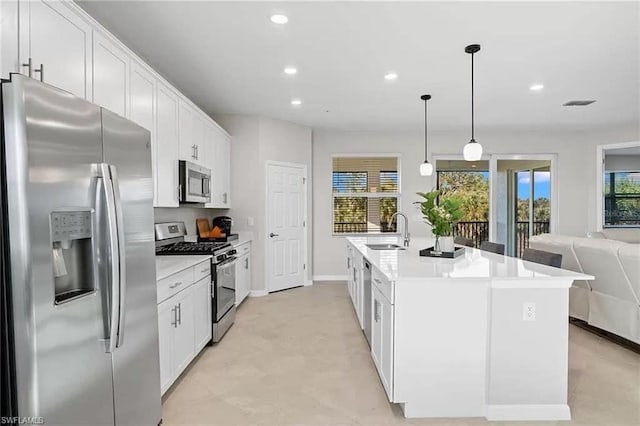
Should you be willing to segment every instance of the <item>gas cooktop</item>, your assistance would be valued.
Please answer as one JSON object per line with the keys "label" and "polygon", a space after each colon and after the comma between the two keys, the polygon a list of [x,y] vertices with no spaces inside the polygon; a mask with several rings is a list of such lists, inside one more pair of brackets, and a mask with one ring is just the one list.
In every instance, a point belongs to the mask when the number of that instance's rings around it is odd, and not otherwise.
{"label": "gas cooktop", "polygon": [[160,247],[156,247],[156,255],[186,255],[209,254],[214,254],[219,251],[226,248],[231,247],[231,243],[219,242],[179,242],[166,245]]}

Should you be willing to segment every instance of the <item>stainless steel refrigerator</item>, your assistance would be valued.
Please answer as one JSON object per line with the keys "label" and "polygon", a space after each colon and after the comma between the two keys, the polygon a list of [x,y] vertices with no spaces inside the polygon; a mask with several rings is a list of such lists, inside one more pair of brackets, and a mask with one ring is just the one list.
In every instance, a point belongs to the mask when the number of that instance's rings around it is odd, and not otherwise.
{"label": "stainless steel refrigerator", "polygon": [[2,346],[2,415],[40,418],[48,425],[157,425],[161,420],[161,407],[155,269],[150,135],[148,131],[115,114],[61,90],[15,73],[10,80],[2,82],[2,209],[0,213],[2,242],[2,309],[0,313]]}

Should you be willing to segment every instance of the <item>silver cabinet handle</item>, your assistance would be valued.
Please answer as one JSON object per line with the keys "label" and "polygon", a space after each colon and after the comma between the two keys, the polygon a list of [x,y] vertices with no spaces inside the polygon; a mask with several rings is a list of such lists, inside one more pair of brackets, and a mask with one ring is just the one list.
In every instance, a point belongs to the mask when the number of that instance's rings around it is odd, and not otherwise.
{"label": "silver cabinet handle", "polygon": [[376,278],[373,278],[373,281],[379,284],[382,284],[382,281]]}
{"label": "silver cabinet handle", "polygon": [[206,273],[210,272],[210,268],[207,267],[207,268],[201,270],[201,273]]}
{"label": "silver cabinet handle", "polygon": [[245,259],[245,269],[249,269],[249,259],[247,259],[249,258]]}
{"label": "silver cabinet handle", "polygon": [[181,325],[181,304],[180,302],[177,306],[177,321],[178,325]]}
{"label": "silver cabinet handle", "polygon": [[177,282],[173,285],[170,285],[169,288],[172,289],[177,287],[183,284],[182,282]]}
{"label": "silver cabinet handle", "polygon": [[227,204],[227,199],[228,199],[226,191],[224,194],[223,192],[223,203],[226,204]]}
{"label": "silver cabinet handle", "polygon": [[199,155],[199,147],[196,143],[195,149],[196,147],[196,159],[198,159]]}
{"label": "silver cabinet handle", "polygon": [[175,327],[173,328],[177,328],[177,306],[175,306],[171,309],[172,315],[172,320],[171,325]]}
{"label": "silver cabinet handle", "polygon": [[21,67],[27,67],[27,73],[28,77],[32,78],[33,74],[33,66],[32,59],[33,58],[29,57],[27,63],[20,64],[23,66]]}
{"label": "silver cabinet handle", "polygon": [[272,238],[278,236],[279,236],[279,234],[271,233],[268,235]]}
{"label": "silver cabinet handle", "polygon": [[43,82],[44,82],[44,65],[42,64],[40,64],[40,68],[35,69],[34,72],[40,74],[40,81]]}
{"label": "silver cabinet handle", "polygon": [[378,322],[380,318],[379,313],[379,303],[378,301],[374,299],[374,318],[375,322]]}

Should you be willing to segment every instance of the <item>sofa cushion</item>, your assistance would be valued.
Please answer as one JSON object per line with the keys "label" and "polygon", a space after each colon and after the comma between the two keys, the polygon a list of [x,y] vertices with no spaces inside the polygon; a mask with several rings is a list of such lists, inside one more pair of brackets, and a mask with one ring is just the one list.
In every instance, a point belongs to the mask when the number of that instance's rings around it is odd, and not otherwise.
{"label": "sofa cushion", "polygon": [[594,280],[590,281],[592,290],[633,303],[638,304],[639,300],[636,294],[632,289],[629,279],[624,271],[618,254],[620,249],[628,244],[618,241],[606,239],[598,239],[578,238],[574,240],[574,249],[577,257],[585,273],[595,276]]}
{"label": "sofa cushion", "polygon": [[618,254],[625,273],[627,276],[631,285],[632,289],[635,293],[638,299],[640,300],[640,244],[627,244],[620,247]]}
{"label": "sofa cushion", "polygon": [[640,228],[606,228],[601,231],[607,239],[615,240],[635,244],[640,244]]}

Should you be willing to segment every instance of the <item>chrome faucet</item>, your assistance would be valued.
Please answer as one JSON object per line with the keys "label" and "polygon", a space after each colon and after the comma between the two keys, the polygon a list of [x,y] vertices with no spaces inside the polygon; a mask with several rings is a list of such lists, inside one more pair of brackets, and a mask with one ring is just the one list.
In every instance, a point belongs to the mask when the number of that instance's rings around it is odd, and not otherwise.
{"label": "chrome faucet", "polygon": [[410,235],[408,231],[408,219],[406,215],[400,212],[397,212],[393,214],[389,220],[387,227],[391,227],[393,222],[394,221],[392,220],[398,216],[402,216],[404,219],[404,226],[403,243],[404,247],[409,247],[410,239]]}

